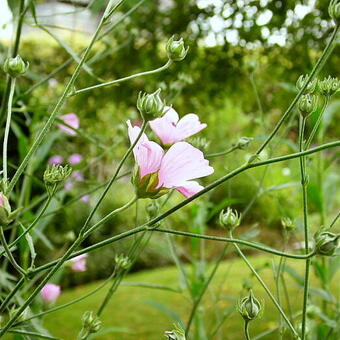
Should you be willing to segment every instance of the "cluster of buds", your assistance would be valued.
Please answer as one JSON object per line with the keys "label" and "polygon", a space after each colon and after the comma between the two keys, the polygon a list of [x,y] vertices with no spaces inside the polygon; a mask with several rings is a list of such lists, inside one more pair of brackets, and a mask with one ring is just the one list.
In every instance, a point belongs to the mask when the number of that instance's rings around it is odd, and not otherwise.
{"label": "cluster of buds", "polygon": [[174,61],[180,61],[184,59],[186,57],[189,47],[186,48],[184,42],[183,38],[178,39],[180,40],[175,40],[175,36],[172,36],[168,41],[166,45],[166,50],[169,60]]}
{"label": "cluster of buds", "polygon": [[185,333],[181,326],[177,325],[175,325],[175,329],[171,331],[167,331],[165,332],[165,336],[166,336],[168,340],[186,340]]}
{"label": "cluster of buds", "polygon": [[289,217],[285,216],[281,218],[281,224],[284,229],[288,231],[290,231],[294,229],[295,227],[294,223]]}
{"label": "cluster of buds", "polygon": [[14,58],[7,58],[4,63],[3,67],[4,71],[8,74],[13,78],[15,78],[21,76],[25,74],[29,67],[29,63],[22,60],[22,58],[18,55]]}
{"label": "cluster of buds", "polygon": [[93,311],[88,311],[83,314],[82,319],[83,326],[81,331],[78,337],[79,340],[83,340],[87,339],[90,334],[98,332],[101,327],[102,323],[98,317],[94,315]]}
{"label": "cluster of buds", "polygon": [[147,120],[152,119],[156,117],[159,117],[164,113],[165,103],[161,98],[160,95],[161,89],[157,89],[154,93],[149,94],[140,92],[138,96],[137,103],[137,107],[141,114],[143,118]]}
{"label": "cluster of buds", "polygon": [[262,307],[260,303],[255,297],[250,289],[249,296],[242,298],[238,303],[238,310],[241,315],[246,322],[256,319],[259,315],[262,309]]}
{"label": "cluster of buds", "polygon": [[298,107],[300,112],[303,117],[307,117],[317,109],[317,96],[312,94],[308,94],[301,96],[301,97],[298,103]]}
{"label": "cluster of buds", "polygon": [[128,256],[123,255],[125,254],[115,255],[115,261],[117,268],[122,268],[120,269],[126,270],[130,267],[131,263],[131,262]]}
{"label": "cluster of buds", "polygon": [[72,168],[67,165],[63,166],[59,164],[53,164],[52,166],[48,165],[44,173],[43,178],[46,185],[53,185],[61,182],[68,178],[72,171]]}
{"label": "cluster of buds", "polygon": [[328,11],[330,16],[334,21],[337,26],[339,24],[340,14],[340,1],[338,0],[331,0],[330,5],[329,3]]}
{"label": "cluster of buds", "polygon": [[339,245],[340,235],[340,234],[335,234],[328,231],[321,230],[320,232],[315,235],[315,250],[316,254],[322,255],[325,256],[333,256],[335,253]]}
{"label": "cluster of buds", "polygon": [[307,87],[305,88],[304,93],[307,94],[311,94],[315,92],[317,84],[317,80],[316,78],[308,82],[308,83],[307,86],[306,86],[306,82],[308,81],[309,77],[309,75],[300,75],[296,83],[296,88],[300,91],[302,88]]}
{"label": "cluster of buds", "polygon": [[229,230],[232,230],[239,226],[241,221],[241,215],[239,215],[237,211],[232,209],[229,206],[226,211],[222,210],[220,213],[219,218],[219,222],[221,226]]}
{"label": "cluster of buds", "polygon": [[322,80],[319,80],[318,85],[319,92],[323,95],[327,97],[330,97],[337,92],[340,88],[340,81],[336,77],[334,78],[330,76]]}

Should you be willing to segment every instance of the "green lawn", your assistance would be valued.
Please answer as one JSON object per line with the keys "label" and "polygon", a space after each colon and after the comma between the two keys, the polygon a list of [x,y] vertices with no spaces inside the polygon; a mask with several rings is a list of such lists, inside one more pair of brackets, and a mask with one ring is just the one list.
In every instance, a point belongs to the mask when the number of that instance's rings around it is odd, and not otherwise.
{"label": "green lawn", "polygon": [[[147,288],[126,286],[126,283],[141,282],[170,286],[174,288],[179,288],[178,270],[173,267],[155,270],[139,272],[129,275],[125,281],[125,285],[121,286],[113,297],[102,316],[103,326],[101,333],[95,339],[106,340],[110,339],[133,340],[159,340],[164,338],[164,331],[172,329],[174,323],[179,316],[185,323],[189,315],[191,303],[187,293],[183,293]],[[223,262],[213,282],[212,289],[208,291],[204,300],[205,310],[198,313],[206,313],[208,321],[207,327],[211,330],[211,326],[216,320],[216,311],[220,311],[219,315],[229,307],[236,305],[232,297],[238,297],[241,290],[244,279],[249,277],[249,270],[241,260],[235,259]],[[98,292],[73,306],[52,313],[45,317],[44,324],[54,336],[67,340],[75,339],[81,327],[81,316],[85,311],[97,309],[107,290],[107,286]],[[264,330],[274,327],[279,317],[277,312],[262,289],[253,278],[255,296],[264,301],[265,307],[264,314],[260,320],[253,322],[250,331],[253,336]],[[234,312],[224,323],[219,337],[214,337],[214,339],[232,340],[243,339],[242,330],[243,323],[238,313]],[[57,303],[61,304],[85,294],[96,287],[100,282],[96,282],[75,289],[64,291]],[[302,300],[302,291],[292,280],[287,279],[289,295],[295,307],[301,306]],[[261,271],[261,275],[274,292],[271,268],[269,267]],[[261,267],[265,263],[273,259],[260,256],[251,258],[251,262],[257,267]],[[303,272],[303,261],[288,261],[287,263],[295,268],[297,272]],[[216,292],[222,287],[220,300],[216,303]],[[275,333],[263,338],[268,340],[276,338]]]}

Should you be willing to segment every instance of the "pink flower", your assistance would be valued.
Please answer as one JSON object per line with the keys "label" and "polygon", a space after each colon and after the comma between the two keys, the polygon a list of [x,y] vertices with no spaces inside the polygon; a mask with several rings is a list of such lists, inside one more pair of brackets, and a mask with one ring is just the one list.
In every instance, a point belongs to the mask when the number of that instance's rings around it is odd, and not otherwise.
{"label": "pink flower", "polygon": [[73,130],[74,129],[78,129],[79,127],[79,120],[78,116],[74,113],[70,113],[68,114],[63,115],[59,118],[62,120],[68,125],[72,127],[72,129],[64,125],[62,124],[58,124],[57,126],[63,131],[67,134],[71,136],[75,136],[77,133]]}
{"label": "pink flower", "polygon": [[88,203],[90,199],[90,196],[89,195],[85,195],[81,197],[80,200],[85,203]]}
{"label": "pink flower", "polygon": [[75,257],[70,260],[72,263],[71,267],[74,272],[82,272],[86,271],[86,259],[88,255],[87,253],[80,255]]}
{"label": "pink flower", "polygon": [[75,180],[76,181],[80,182],[84,180],[84,176],[83,173],[77,170],[75,171],[73,171],[71,175],[71,178]]}
{"label": "pink flower", "polygon": [[47,283],[42,289],[40,293],[41,293],[42,299],[47,302],[54,302],[59,296],[61,292],[61,287],[57,285],[51,283]]}
{"label": "pink flower", "polygon": [[154,119],[150,123],[151,128],[154,132],[160,139],[164,145],[170,144],[184,140],[184,139],[193,135],[204,129],[208,125],[200,123],[199,118],[196,114],[191,113],[186,115],[179,120],[179,117],[177,113],[173,108],[169,107],[165,107],[165,113],[163,117]]}
{"label": "pink flower", "polygon": [[63,157],[59,155],[53,155],[55,156],[51,156],[48,162],[49,165],[57,164],[61,164],[63,161]]}
{"label": "pink flower", "polygon": [[83,159],[82,155],[78,154],[72,154],[68,159],[69,164],[74,165],[79,164]]}
{"label": "pink flower", "polygon": [[[141,184],[145,186],[143,182],[143,177],[150,174],[157,173],[157,181],[155,186],[153,182],[147,185],[147,189],[158,191],[163,188],[169,189],[173,187],[187,198],[202,190],[202,186],[192,179],[204,177],[213,173],[214,169],[209,164],[208,160],[204,159],[204,156],[202,152],[188,143],[184,142],[179,142],[172,145],[166,153],[157,143],[148,140],[147,136],[143,134],[133,151],[136,162],[139,168],[139,177]],[[132,127],[130,121],[127,121],[129,138],[131,143],[136,139],[140,131],[139,127]]]}
{"label": "pink flower", "polygon": [[73,189],[74,185],[72,182],[69,181],[65,183],[64,188],[66,191],[69,191]]}

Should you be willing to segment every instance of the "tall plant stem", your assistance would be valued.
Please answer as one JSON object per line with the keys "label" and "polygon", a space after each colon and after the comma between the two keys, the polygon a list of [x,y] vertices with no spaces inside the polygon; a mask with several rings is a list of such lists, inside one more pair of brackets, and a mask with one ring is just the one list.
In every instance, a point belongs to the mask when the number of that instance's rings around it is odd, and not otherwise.
{"label": "tall plant stem", "polygon": [[259,154],[263,150],[276,134],[286,119],[290,114],[293,110],[296,104],[304,92],[310,82],[318,73],[321,69],[325,62],[328,58],[332,51],[335,46],[337,38],[337,35],[339,31],[339,25],[336,25],[330,39],[323,52],[321,56],[315,65],[303,87],[300,90],[288,108],[274,128],[270,134],[258,149],[255,153],[253,159],[256,159]]}
{"label": "tall plant stem", "polygon": [[4,311],[8,304],[11,300],[13,296],[14,296],[24,283],[25,282],[25,278],[26,277],[22,276],[10,293],[7,295],[5,299],[2,303],[0,307],[0,313],[4,312]]}
{"label": "tall plant stem", "polygon": [[[302,193],[303,215],[304,236],[305,240],[305,253],[307,254],[309,251],[309,241],[308,218],[308,212],[307,189],[307,179],[305,157],[303,156],[299,157],[300,163],[300,169],[301,177]],[[308,303],[309,283],[310,259],[306,259],[305,267],[304,286],[303,301],[302,326],[301,335],[302,340],[305,340],[306,329],[307,307]],[[299,150],[300,152],[304,151],[304,133],[306,122],[306,118],[300,115],[299,124]]]}
{"label": "tall plant stem", "polygon": [[246,340],[251,340],[249,332],[249,321],[245,321],[244,326],[244,331]]}
{"label": "tall plant stem", "polygon": [[7,115],[5,129],[3,143],[3,177],[5,186],[7,187],[7,181],[8,177],[7,168],[7,156],[8,140],[10,129],[11,121],[12,107],[13,97],[15,89],[15,85],[16,81],[14,77],[12,78],[11,78],[9,94],[7,105]]}
{"label": "tall plant stem", "polygon": [[[262,286],[273,303],[281,315],[292,332],[295,336],[298,336],[298,334],[278,302],[277,302],[275,298],[268,287],[265,283],[252,265],[248,260],[246,256],[243,253],[237,244],[234,244],[234,246],[240,256],[254,275]],[[231,230],[229,234],[230,238],[234,238],[233,237]]]}

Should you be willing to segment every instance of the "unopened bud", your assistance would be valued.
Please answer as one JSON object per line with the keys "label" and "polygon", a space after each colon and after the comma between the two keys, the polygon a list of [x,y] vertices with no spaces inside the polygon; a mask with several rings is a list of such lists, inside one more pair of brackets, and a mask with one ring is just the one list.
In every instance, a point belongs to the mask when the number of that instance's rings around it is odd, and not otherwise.
{"label": "unopened bud", "polygon": [[301,97],[298,103],[298,107],[302,116],[305,117],[309,116],[312,113],[316,110],[317,106],[317,98],[315,95],[307,94]]}
{"label": "unopened bud", "polygon": [[250,290],[249,296],[243,298],[239,301],[238,306],[238,310],[241,315],[246,322],[253,320],[258,317],[258,316],[262,309],[262,307],[260,303],[255,297],[252,292],[252,290]]}
{"label": "unopened bud", "polygon": [[4,71],[14,78],[25,74],[29,66],[29,62],[24,62],[21,57],[18,55],[14,58],[7,58],[4,63],[3,67]]}
{"label": "unopened bud", "polygon": [[219,222],[221,226],[226,228],[227,229],[232,230],[240,225],[241,219],[241,215],[239,215],[237,211],[232,209],[229,206],[226,211],[222,210],[220,213],[219,218]]}
{"label": "unopened bud", "polygon": [[178,39],[180,40],[175,40],[175,36],[172,36],[168,41],[166,45],[166,51],[169,59],[173,61],[180,61],[184,59],[186,57],[189,47],[186,48],[184,42],[183,38]]}
{"label": "unopened bud", "polygon": [[165,102],[161,99],[160,95],[161,89],[157,89],[154,93],[149,94],[140,92],[138,96],[137,103],[137,107],[143,117],[148,120],[148,119],[152,119],[155,117],[159,117],[163,114],[165,106]]}
{"label": "unopened bud", "polygon": [[285,216],[281,218],[281,224],[283,227],[285,229],[289,231],[294,229],[295,227],[294,223],[293,222],[289,217]]}
{"label": "unopened bud", "polygon": [[131,262],[128,256],[123,255],[125,254],[119,254],[121,255],[116,255],[115,258],[116,265],[117,267],[125,270],[128,269],[131,263]]}
{"label": "unopened bud", "polygon": [[159,203],[158,205],[157,201],[153,201],[147,205],[146,208],[147,213],[150,218],[153,218],[157,216],[159,211]]}
{"label": "unopened bud", "polygon": [[238,141],[236,145],[238,149],[244,150],[248,148],[250,141],[251,143],[252,138],[245,137],[241,137]]}
{"label": "unopened bud", "polygon": [[317,254],[325,256],[330,256],[334,255],[335,252],[339,245],[340,234],[336,234],[326,231],[321,231],[315,235],[315,250]]}
{"label": "unopened bud", "polygon": [[167,331],[165,332],[165,336],[166,336],[168,340],[186,340],[185,333],[181,326],[177,325],[175,325],[175,329],[171,331]]}
{"label": "unopened bud", "polygon": [[46,184],[49,185],[53,185],[63,181],[67,178],[68,178],[72,171],[72,170],[73,169],[68,166],[69,165],[63,166],[59,164],[54,164],[51,166],[47,166],[46,170],[45,170],[43,178]]}
{"label": "unopened bud", "polygon": [[90,334],[98,332],[101,327],[102,323],[98,317],[94,315],[93,311],[88,311],[83,314],[82,319],[83,326],[81,331],[78,337],[79,340],[83,340],[87,339]]}
{"label": "unopened bud", "polygon": [[335,24],[338,24],[340,19],[340,1],[338,0],[331,0],[330,4],[329,5],[328,10],[330,17],[334,20]]}
{"label": "unopened bud", "polygon": [[334,78],[330,76],[318,82],[318,87],[321,94],[325,96],[329,97],[336,93],[340,88],[340,81],[336,77]]}
{"label": "unopened bud", "polygon": [[[316,78],[308,82],[308,84],[304,91],[305,94],[310,93],[314,93],[316,88],[317,83],[317,79]],[[304,87],[307,81],[308,81],[309,75],[300,75],[300,76],[297,81],[296,84],[297,89],[300,90]]]}

